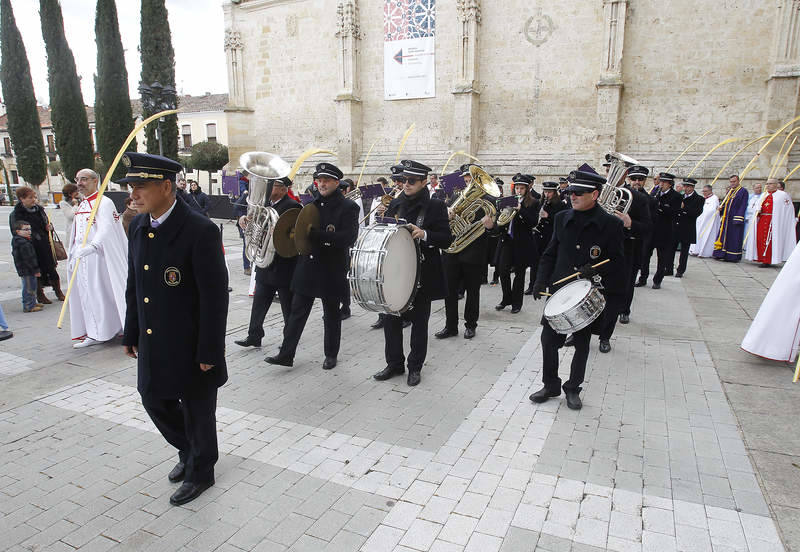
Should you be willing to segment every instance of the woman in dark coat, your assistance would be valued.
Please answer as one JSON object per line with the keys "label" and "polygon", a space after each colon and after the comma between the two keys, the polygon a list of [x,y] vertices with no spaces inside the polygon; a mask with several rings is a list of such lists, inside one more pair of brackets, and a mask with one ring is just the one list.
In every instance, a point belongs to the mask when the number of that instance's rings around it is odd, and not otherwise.
{"label": "woman in dark coat", "polygon": [[209,207],[209,197],[200,189],[198,184],[194,181],[190,181],[190,192],[192,197],[195,201],[199,207],[199,212],[208,217]]}
{"label": "woman in dark coat", "polygon": [[44,210],[38,203],[35,191],[31,188],[23,186],[16,190],[16,195],[19,200],[9,216],[9,226],[12,232],[16,221],[27,221],[31,227],[31,237],[40,269],[41,275],[38,279],[37,294],[37,303],[50,304],[51,302],[44,294],[43,288],[51,286],[55,292],[58,299],[63,302],[64,296],[60,287],[60,279],[56,269],[57,263],[55,259],[51,245],[51,235],[52,227]]}

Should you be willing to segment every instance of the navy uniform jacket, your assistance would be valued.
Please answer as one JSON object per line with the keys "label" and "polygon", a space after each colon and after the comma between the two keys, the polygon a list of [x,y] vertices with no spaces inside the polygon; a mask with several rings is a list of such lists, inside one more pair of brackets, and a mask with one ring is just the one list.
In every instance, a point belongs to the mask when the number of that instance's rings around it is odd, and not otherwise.
{"label": "navy uniform jacket", "polygon": [[[276,253],[273,262],[268,266],[264,268],[260,268],[256,267],[256,281],[264,285],[271,286],[278,288],[289,287],[290,285],[297,261],[297,256],[289,258],[285,258]],[[290,197],[287,194],[273,206],[279,215],[292,208],[302,208],[301,204]]]}
{"label": "navy uniform jacket", "polygon": [[385,216],[390,217],[397,216],[404,219],[408,222],[416,225],[423,205],[427,204],[423,222],[419,227],[427,232],[427,241],[420,241],[420,250],[423,257],[421,266],[420,285],[417,296],[429,300],[444,299],[447,295],[447,289],[443,271],[442,261],[439,250],[448,248],[454,239],[450,229],[447,210],[444,202],[438,199],[431,198],[428,188],[423,188],[419,193],[420,198],[410,201],[402,194],[393,200],[387,209]]}
{"label": "navy uniform jacket", "polygon": [[622,296],[626,289],[626,277],[623,262],[623,244],[624,240],[623,223],[615,216],[607,213],[598,205],[588,211],[580,212],[573,209],[560,212],[555,216],[553,236],[540,259],[535,283],[550,286],[553,292],[574,280],[552,287],[552,283],[572,274],[585,264],[596,264],[606,259],[610,259],[609,263],[597,268],[598,273],[602,276],[603,295]]}
{"label": "navy uniform jacket", "polygon": [[346,297],[349,293],[349,284],[347,278],[349,262],[349,249],[355,242],[358,236],[359,208],[355,202],[344,197],[340,190],[336,190],[331,196],[325,197],[319,194],[312,200],[320,212],[320,229],[311,234],[312,254],[299,256],[292,281],[291,288],[294,293],[311,297]]}
{"label": "navy uniform jacket", "polygon": [[[123,344],[138,347],[138,389],[141,394],[162,398],[178,398],[196,395],[226,383],[225,337],[228,306],[228,280],[219,228],[209,219],[192,210],[183,202],[176,199],[175,207],[169,217],[157,228],[151,228],[149,215],[137,215],[129,226],[129,265],[126,295],[127,308]],[[205,373],[198,366],[202,363],[215,365]]]}
{"label": "navy uniform jacket", "polygon": [[555,196],[553,200],[545,202],[542,208],[547,212],[549,216],[544,218],[540,218],[536,226],[533,231],[539,254],[543,253],[552,238],[555,215],[560,212],[566,210],[571,209],[571,205],[559,197],[561,196]]}
{"label": "navy uniform jacket", "polygon": [[[511,267],[530,267],[536,265],[538,253],[532,229],[537,225],[539,217],[539,201],[533,201],[529,207],[522,205],[513,220],[507,225],[502,227],[494,226],[492,234],[499,234],[498,259],[503,258],[501,253],[504,248],[510,248],[511,254]],[[509,232],[513,228],[513,239]]]}
{"label": "navy uniform jacket", "polygon": [[675,240],[686,243],[695,243],[696,239],[696,220],[702,213],[705,201],[706,199],[694,192],[690,195],[683,198],[682,203],[676,215],[674,226],[674,232]]}
{"label": "navy uniform jacket", "polygon": [[628,214],[631,219],[631,227],[623,230],[627,239],[626,244],[634,240],[640,240],[650,235],[652,231],[652,222],[650,210],[651,199],[646,193],[632,188],[628,185],[623,186],[631,192],[633,197]]}
{"label": "navy uniform jacket", "polygon": [[652,201],[653,229],[653,245],[656,247],[671,247],[673,244],[673,223],[681,206],[682,198],[680,194],[670,187],[666,192],[656,195]]}

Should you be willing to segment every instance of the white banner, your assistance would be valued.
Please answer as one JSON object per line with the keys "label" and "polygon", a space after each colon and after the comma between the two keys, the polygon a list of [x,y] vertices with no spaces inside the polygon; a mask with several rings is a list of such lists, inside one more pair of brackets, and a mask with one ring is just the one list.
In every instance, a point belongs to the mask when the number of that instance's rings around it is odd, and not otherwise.
{"label": "white banner", "polygon": [[384,76],[385,100],[397,100],[435,97],[435,0],[385,0],[384,9],[385,38],[384,45]]}

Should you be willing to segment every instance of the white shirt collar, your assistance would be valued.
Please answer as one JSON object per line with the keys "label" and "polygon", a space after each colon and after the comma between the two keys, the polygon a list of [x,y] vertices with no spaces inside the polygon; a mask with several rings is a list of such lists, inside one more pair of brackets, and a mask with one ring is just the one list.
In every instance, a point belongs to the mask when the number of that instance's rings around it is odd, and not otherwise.
{"label": "white shirt collar", "polygon": [[156,219],[153,218],[151,214],[150,219],[152,226],[153,221],[157,221],[159,226],[165,222],[168,217],[169,217],[178,201],[175,197],[172,206],[162,215]]}

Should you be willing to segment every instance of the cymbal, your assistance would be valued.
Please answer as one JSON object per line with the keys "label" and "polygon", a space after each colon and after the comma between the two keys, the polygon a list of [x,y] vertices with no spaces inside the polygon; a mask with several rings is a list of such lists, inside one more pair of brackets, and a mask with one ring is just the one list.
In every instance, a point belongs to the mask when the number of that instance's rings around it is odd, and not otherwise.
{"label": "cymbal", "polygon": [[275,226],[273,233],[273,244],[278,255],[285,258],[290,258],[298,255],[298,251],[294,239],[295,226],[297,218],[302,209],[298,208],[293,208],[287,210],[281,214]]}
{"label": "cymbal", "polygon": [[295,226],[295,232],[294,239],[297,250],[301,255],[309,255],[312,250],[312,245],[308,235],[311,228],[319,228],[320,224],[320,215],[319,210],[314,203],[308,203],[301,211],[297,218]]}

